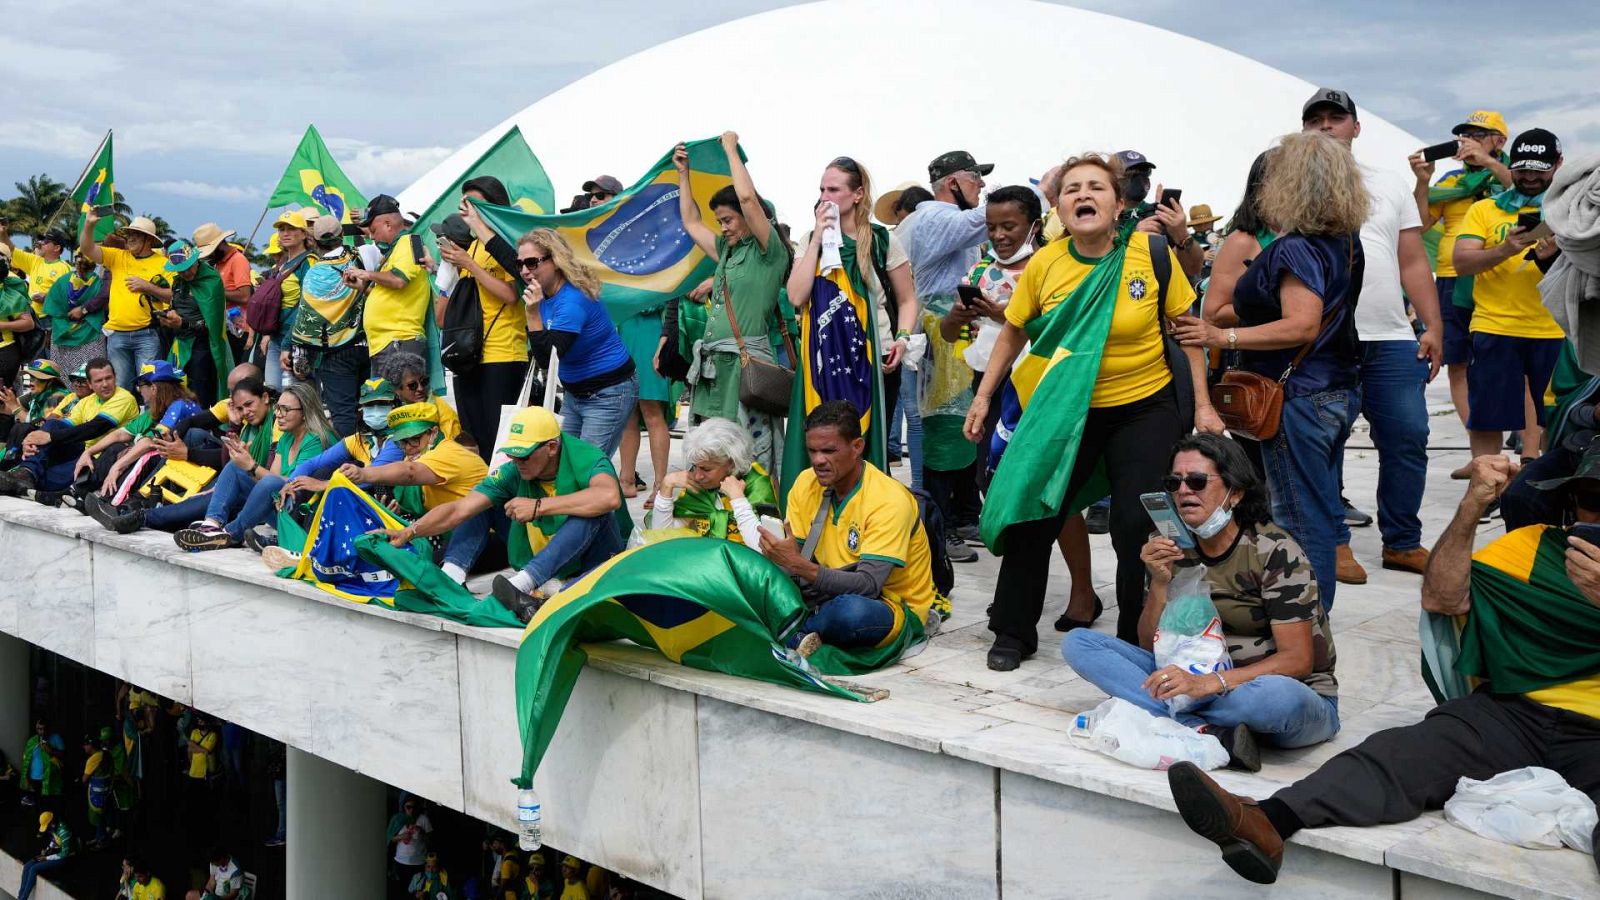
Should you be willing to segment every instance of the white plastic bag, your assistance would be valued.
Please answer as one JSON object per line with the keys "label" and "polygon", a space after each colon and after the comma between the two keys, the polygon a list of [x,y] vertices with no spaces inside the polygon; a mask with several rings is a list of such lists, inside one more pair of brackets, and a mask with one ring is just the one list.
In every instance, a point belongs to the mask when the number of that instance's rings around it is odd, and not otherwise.
{"label": "white plastic bag", "polygon": [[[1233,668],[1219,616],[1210,597],[1210,588],[1204,577],[1206,571],[1200,565],[1178,569],[1168,588],[1168,600],[1159,621],[1153,644],[1153,652],[1158,669],[1171,665],[1196,675],[1206,675]],[[1192,706],[1197,701],[1186,695],[1179,695],[1164,701],[1174,715]]]}
{"label": "white plastic bag", "polygon": [[1558,849],[1564,845],[1588,853],[1592,852],[1591,838],[1597,823],[1596,805],[1587,795],[1569,786],[1557,772],[1541,767],[1528,767],[1502,773],[1483,781],[1463,777],[1458,782],[1456,792],[1444,806],[1445,817],[1453,824],[1486,838],[1533,849]]}
{"label": "white plastic bag", "polygon": [[1134,766],[1146,769],[1165,770],[1177,762],[1189,761],[1209,771],[1227,765],[1229,755],[1216,738],[1185,726],[1170,718],[1156,716],[1120,698],[1110,698],[1086,715],[1094,724],[1085,741],[1089,748]]}

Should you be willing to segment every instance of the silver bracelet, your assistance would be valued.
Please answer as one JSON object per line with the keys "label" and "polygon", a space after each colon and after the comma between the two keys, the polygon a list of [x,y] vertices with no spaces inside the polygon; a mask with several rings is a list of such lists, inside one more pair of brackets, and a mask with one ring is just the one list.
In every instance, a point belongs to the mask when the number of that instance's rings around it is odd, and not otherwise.
{"label": "silver bracelet", "polygon": [[1213,672],[1219,680],[1223,689],[1222,693],[1226,694],[1231,692],[1231,689],[1221,671]]}

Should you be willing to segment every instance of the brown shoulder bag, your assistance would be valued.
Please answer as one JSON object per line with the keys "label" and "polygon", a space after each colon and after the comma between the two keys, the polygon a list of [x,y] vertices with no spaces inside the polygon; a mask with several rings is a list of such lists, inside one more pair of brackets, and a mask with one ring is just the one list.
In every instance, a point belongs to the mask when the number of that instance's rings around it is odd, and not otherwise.
{"label": "brown shoulder bag", "polygon": [[[739,402],[747,408],[767,415],[788,416],[791,394],[795,375],[793,370],[764,359],[755,358],[750,355],[733,311],[725,277],[722,284],[723,302],[733,336],[738,347],[740,363],[739,380]],[[794,342],[780,315],[779,326],[791,360],[798,360]]]}

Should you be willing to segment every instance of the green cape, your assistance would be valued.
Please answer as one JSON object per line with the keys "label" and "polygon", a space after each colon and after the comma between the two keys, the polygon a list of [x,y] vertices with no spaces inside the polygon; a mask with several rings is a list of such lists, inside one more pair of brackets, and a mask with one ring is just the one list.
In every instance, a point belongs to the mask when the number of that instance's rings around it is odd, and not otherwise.
{"label": "green cape", "polygon": [[52,286],[43,303],[44,314],[50,319],[52,345],[67,348],[81,347],[99,338],[107,316],[107,311],[103,309],[97,313],[89,313],[77,322],[67,317],[72,308],[86,304],[97,295],[101,282],[98,274],[91,274],[90,278],[79,287],[74,288],[72,282],[77,275],[71,275],[58,279]]}
{"label": "green cape", "polygon": [[[609,459],[599,448],[563,433],[560,437],[560,451],[555,482],[555,496],[566,496],[587,488],[597,466],[604,461],[609,468]],[[528,530],[536,527],[548,540],[565,522],[568,516],[540,516],[524,527],[511,527],[508,539],[508,558],[513,569],[522,569],[535,555]],[[622,536],[625,540],[633,531],[633,521],[624,502],[613,512]],[[534,498],[547,496],[533,482],[518,478],[516,496]],[[564,570],[560,577],[569,577],[577,572]],[[576,559],[569,567],[577,565]]]}
{"label": "green cape", "polygon": [[[709,524],[705,536],[727,539],[730,525],[733,521],[732,513],[720,503],[722,496],[719,491],[702,491],[690,488],[674,502],[673,513],[675,518],[689,520],[704,520]],[[778,506],[776,493],[770,477],[757,462],[744,477],[745,497],[753,507],[763,505]]]}
{"label": "green cape", "polygon": [[1566,535],[1563,529],[1551,527],[1542,533],[1527,583],[1484,563],[1473,562],[1471,580],[1471,608],[1460,640],[1461,650],[1457,670],[1463,675],[1485,679],[1495,693],[1525,693],[1600,674],[1600,607],[1590,602],[1573,584],[1565,570]]}
{"label": "green cape", "polygon": [[[202,403],[209,404],[227,398],[226,377],[233,367],[233,358],[226,331],[226,295],[220,276],[210,264],[202,262],[197,265],[198,272],[192,280],[184,280],[181,276],[174,279],[172,291],[186,291],[198,306],[208,332],[208,345],[216,374],[216,396],[199,398]],[[194,336],[181,336],[174,339],[168,355],[169,360],[180,368],[185,368],[193,355]]]}

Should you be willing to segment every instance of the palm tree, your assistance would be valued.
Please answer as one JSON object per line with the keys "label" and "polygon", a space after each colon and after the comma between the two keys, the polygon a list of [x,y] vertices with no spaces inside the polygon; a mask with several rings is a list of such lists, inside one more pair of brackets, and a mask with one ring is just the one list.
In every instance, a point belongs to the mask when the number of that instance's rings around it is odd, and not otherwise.
{"label": "palm tree", "polygon": [[18,196],[6,201],[4,211],[12,232],[30,234],[42,229],[69,198],[68,187],[44,174],[30,176],[25,182],[16,182],[14,186],[18,192]]}
{"label": "palm tree", "polygon": [[147,212],[141,215],[151,220],[160,236],[161,243],[164,245],[169,243],[175,239],[175,234],[169,223],[165,219],[158,215],[151,214]]}

